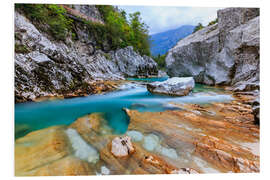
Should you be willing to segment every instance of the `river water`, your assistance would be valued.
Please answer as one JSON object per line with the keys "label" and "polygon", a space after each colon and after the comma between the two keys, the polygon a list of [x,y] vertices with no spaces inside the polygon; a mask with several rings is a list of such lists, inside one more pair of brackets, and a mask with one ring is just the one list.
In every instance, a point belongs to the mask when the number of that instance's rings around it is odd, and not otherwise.
{"label": "river water", "polygon": [[55,125],[69,125],[79,117],[95,112],[101,112],[105,114],[105,117],[108,122],[109,126],[113,128],[115,134],[120,134],[125,133],[129,124],[129,120],[123,109],[124,108],[135,109],[141,111],[146,111],[157,112],[169,109],[174,109],[177,108],[169,104],[170,102],[185,103],[196,103],[200,104],[215,102],[220,102],[229,101],[233,99],[231,95],[226,93],[221,89],[211,87],[198,84],[188,96],[180,97],[174,97],[163,95],[154,95],[147,91],[145,84],[146,82],[161,81],[168,79],[166,78],[156,78],[138,79],[132,78],[128,83],[121,86],[118,90],[104,94],[92,95],[85,97],[80,97],[68,99],[38,102],[31,102],[15,104],[15,138],[21,137],[32,131]]}

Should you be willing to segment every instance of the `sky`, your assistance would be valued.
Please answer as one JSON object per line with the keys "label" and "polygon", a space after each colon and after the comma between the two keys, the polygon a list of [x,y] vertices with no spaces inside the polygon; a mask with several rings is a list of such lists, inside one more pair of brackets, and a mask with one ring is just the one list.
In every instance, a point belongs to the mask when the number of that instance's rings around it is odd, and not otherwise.
{"label": "sky", "polygon": [[168,30],[177,28],[183,25],[196,25],[200,22],[204,25],[206,25],[217,17],[217,10],[222,8],[218,8],[210,7],[212,8],[202,7],[187,7],[153,6],[117,6],[121,9],[123,9],[128,13],[126,14],[133,13],[139,11],[143,20],[149,27],[149,35],[153,34],[166,31]]}

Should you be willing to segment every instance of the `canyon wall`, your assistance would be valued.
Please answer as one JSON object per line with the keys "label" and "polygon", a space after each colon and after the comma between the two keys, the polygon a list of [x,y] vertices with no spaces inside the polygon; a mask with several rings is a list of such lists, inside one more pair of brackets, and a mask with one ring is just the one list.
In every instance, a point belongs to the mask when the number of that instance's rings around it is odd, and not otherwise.
{"label": "canyon wall", "polygon": [[119,80],[128,77],[147,77],[157,75],[158,73],[157,65],[154,60],[146,56],[142,56],[133,50],[133,47],[129,46],[123,49],[111,50],[105,47],[110,45],[104,41],[104,48],[98,48],[92,33],[87,29],[82,22],[76,20],[76,16],[85,17],[88,21],[91,17],[97,21],[103,22],[97,9],[93,6],[83,5],[77,5],[66,12],[70,12],[69,16],[73,18],[76,31],[76,37],[75,39],[68,35],[64,41],[57,41],[48,33],[42,32],[37,28],[35,23],[33,23],[20,12],[15,11],[15,101],[18,102],[30,101],[43,96],[51,96],[60,95],[82,91],[87,94],[92,94],[94,91],[91,86],[92,82],[108,80]]}

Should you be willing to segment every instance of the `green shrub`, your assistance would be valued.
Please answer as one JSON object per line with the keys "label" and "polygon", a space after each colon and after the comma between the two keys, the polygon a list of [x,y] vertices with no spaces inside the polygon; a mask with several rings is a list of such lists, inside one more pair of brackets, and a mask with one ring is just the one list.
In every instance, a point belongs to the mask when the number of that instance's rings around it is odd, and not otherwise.
{"label": "green shrub", "polygon": [[107,60],[111,61],[112,59],[111,55],[109,53],[105,53],[103,54]]}
{"label": "green shrub", "polygon": [[27,46],[20,44],[15,43],[15,52],[17,53],[21,53],[25,54],[30,52],[30,51],[27,47]]}
{"label": "green shrub", "polygon": [[196,25],[193,31],[193,33],[194,33],[204,28],[204,26],[200,23],[198,23],[197,27]]}
{"label": "green shrub", "polygon": [[218,18],[217,18],[214,20],[209,22],[208,25],[209,26],[217,23],[218,22]]}
{"label": "green shrub", "polygon": [[[23,12],[32,22],[36,24],[38,28],[42,31],[49,32],[55,39],[59,40],[63,40],[67,37],[66,36],[71,29],[72,25],[72,19],[68,18],[65,15],[66,11],[63,7],[56,5],[50,4],[17,4],[16,3],[15,8],[16,9]],[[47,27],[48,24],[49,28],[45,28]]]}

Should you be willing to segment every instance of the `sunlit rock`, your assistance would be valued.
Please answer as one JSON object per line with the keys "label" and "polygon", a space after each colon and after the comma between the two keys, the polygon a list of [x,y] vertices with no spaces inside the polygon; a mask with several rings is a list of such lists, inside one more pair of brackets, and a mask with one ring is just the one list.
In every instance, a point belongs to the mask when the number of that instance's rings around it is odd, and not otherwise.
{"label": "sunlit rock", "polygon": [[128,136],[124,136],[126,137],[117,137],[113,139],[111,146],[111,151],[114,156],[119,157],[123,157],[127,156],[135,151],[135,150],[131,142],[131,138]]}
{"label": "sunlit rock", "polygon": [[168,80],[160,82],[155,82],[147,84],[147,88],[151,93],[164,94],[178,96],[184,96],[188,94],[194,87],[195,86],[195,82],[193,78],[191,77],[180,78],[178,77],[172,77],[174,78],[169,78]]}

